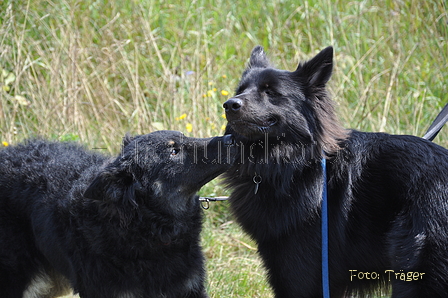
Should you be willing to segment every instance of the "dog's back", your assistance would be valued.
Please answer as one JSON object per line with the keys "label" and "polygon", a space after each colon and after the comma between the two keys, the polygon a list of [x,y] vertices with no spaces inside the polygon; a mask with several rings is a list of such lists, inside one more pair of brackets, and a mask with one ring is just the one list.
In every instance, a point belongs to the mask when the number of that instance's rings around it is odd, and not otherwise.
{"label": "dog's back", "polygon": [[393,294],[399,297],[434,297],[438,294],[448,291],[446,280],[448,275],[448,255],[446,248],[448,244],[448,150],[431,142],[414,136],[392,135],[381,133],[369,133],[352,131],[338,154],[330,158],[328,163],[328,183],[330,206],[329,216],[331,225],[330,256],[332,260],[332,278],[334,294],[347,292],[363,293],[361,289],[372,289],[375,284],[393,284]]}
{"label": "dog's back", "polygon": [[[50,142],[42,140],[33,140],[13,147],[7,147],[0,151],[0,181],[1,185],[6,186],[6,190],[18,188],[20,184],[29,188],[33,188],[42,189],[45,193],[54,192],[60,194],[70,188],[72,182],[79,178],[81,173],[91,166],[99,166],[106,158],[102,155],[86,151],[85,148],[77,144],[71,143]],[[48,189],[50,187],[55,189]]]}
{"label": "dog's back", "polygon": [[79,179],[82,173],[86,171],[92,171],[92,175],[105,160],[106,158],[102,155],[86,151],[82,146],[72,143],[66,143],[50,142],[42,140],[34,140],[12,147],[8,147],[0,151],[0,184],[2,188],[2,192],[0,195],[0,205],[9,207],[5,209],[15,208],[19,212],[26,212],[25,216],[34,211],[29,208],[36,205],[35,202],[27,202],[27,200],[41,200],[43,204],[56,204],[56,201],[65,197],[70,190],[74,182]]}

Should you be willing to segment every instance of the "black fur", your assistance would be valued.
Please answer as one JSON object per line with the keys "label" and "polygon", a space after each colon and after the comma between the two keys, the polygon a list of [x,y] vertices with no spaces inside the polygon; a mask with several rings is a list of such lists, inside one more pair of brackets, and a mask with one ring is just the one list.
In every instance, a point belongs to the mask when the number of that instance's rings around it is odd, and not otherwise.
{"label": "black fur", "polygon": [[[268,277],[277,298],[322,297],[321,272],[321,218],[322,178],[321,157],[327,158],[327,172],[329,227],[329,257],[331,297],[357,296],[365,297],[367,293],[392,288],[392,298],[429,297],[446,297],[448,290],[448,150],[419,137],[360,132],[343,129],[338,123],[325,86],[331,75],[333,50],[329,46],[308,62],[300,64],[295,72],[273,69],[261,47],[256,47],[252,53],[249,65],[244,72],[235,96],[224,104],[228,121],[227,131],[232,133],[243,150],[242,160],[225,173],[226,182],[233,191],[230,198],[232,210],[241,226],[256,240],[260,254],[268,271]],[[261,181],[257,187],[254,181]]]}
{"label": "black fur", "polygon": [[202,214],[196,192],[203,185],[226,170],[232,160],[232,149],[223,144],[224,138],[197,139],[184,137],[181,133],[170,131],[161,131],[133,138],[125,137],[121,154],[114,159],[90,152],[75,144],[35,140],[0,151],[0,294],[1,298],[36,297],[55,297],[73,288],[82,298],[207,297],[204,288],[205,273],[203,256],[200,247],[200,235]]}

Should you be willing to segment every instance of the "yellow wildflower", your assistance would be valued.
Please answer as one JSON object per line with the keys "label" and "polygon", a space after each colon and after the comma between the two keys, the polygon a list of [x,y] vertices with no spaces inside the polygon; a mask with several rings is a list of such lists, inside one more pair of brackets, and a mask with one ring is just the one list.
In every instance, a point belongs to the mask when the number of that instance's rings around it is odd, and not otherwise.
{"label": "yellow wildflower", "polygon": [[5,147],[9,146],[9,143],[5,141],[4,142],[3,140],[2,145]]}
{"label": "yellow wildflower", "polygon": [[221,90],[221,94],[224,96],[228,96],[229,94],[229,92],[225,90]]}
{"label": "yellow wildflower", "polygon": [[193,129],[193,125],[191,123],[187,123],[186,126],[186,128],[187,132],[191,133]]}
{"label": "yellow wildflower", "polygon": [[224,113],[220,116],[225,119],[226,119],[226,114]]}
{"label": "yellow wildflower", "polygon": [[221,131],[225,131],[226,127],[226,126],[224,123],[221,127]]}
{"label": "yellow wildflower", "polygon": [[180,116],[175,118],[177,121],[184,119],[188,116],[186,115],[188,114],[184,113]]}
{"label": "yellow wildflower", "polygon": [[213,90],[208,90],[207,92],[207,96],[210,97],[214,96],[213,95]]}
{"label": "yellow wildflower", "polygon": [[224,74],[223,76],[222,74],[222,78],[225,79],[228,77]]}

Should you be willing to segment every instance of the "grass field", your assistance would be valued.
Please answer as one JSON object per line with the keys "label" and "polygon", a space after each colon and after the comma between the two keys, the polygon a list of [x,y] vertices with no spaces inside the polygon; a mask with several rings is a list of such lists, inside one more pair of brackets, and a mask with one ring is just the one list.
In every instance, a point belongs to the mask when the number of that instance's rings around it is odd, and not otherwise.
{"label": "grass field", "polygon": [[[274,63],[280,68],[294,70],[299,60],[309,58],[328,45],[335,46],[335,70],[329,85],[342,121],[346,127],[369,131],[383,131],[392,133],[422,135],[440,110],[448,101],[448,18],[446,1],[421,0],[339,1],[296,1],[292,0],[246,1],[199,0],[195,1],[107,0],[86,1],[76,0],[5,0],[0,3],[0,140],[4,146],[38,135],[61,140],[74,140],[111,153],[118,153],[122,136],[127,132],[139,134],[161,129],[182,130],[185,134],[203,137],[221,134],[226,121],[223,117],[222,103],[231,96],[250,54],[252,47],[259,44],[263,45]],[[234,222],[225,203],[215,203],[206,214],[203,237],[204,249],[208,260],[209,292],[212,297],[272,297],[253,243]],[[226,194],[216,181],[201,190],[203,195]],[[448,148],[448,128],[434,140]]]}

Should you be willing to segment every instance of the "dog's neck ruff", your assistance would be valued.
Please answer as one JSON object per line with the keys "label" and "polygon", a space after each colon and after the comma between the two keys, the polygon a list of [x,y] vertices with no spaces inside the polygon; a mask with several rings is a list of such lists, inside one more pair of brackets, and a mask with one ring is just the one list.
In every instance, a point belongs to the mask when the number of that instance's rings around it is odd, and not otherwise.
{"label": "dog's neck ruff", "polygon": [[[328,208],[327,191],[326,162],[325,155],[324,153],[321,161],[322,173],[322,179],[323,183],[322,188],[322,203],[321,208],[322,212],[321,225],[322,247],[322,288],[324,298],[330,298],[329,285],[329,258],[328,260],[329,252],[328,229]],[[259,187],[259,185],[262,181],[262,177],[257,173],[254,174],[253,181],[255,185],[254,194],[257,194]]]}
{"label": "dog's neck ruff", "polygon": [[[321,224],[322,240],[322,288],[324,298],[330,298],[329,283],[329,261],[328,257],[329,253],[328,228],[328,209],[327,190],[327,186],[326,163],[325,155],[324,153],[321,161],[323,185],[322,188],[322,204],[321,208],[322,216]],[[214,198],[206,197],[200,197],[201,205],[203,209],[209,209],[209,201],[219,201],[228,200],[228,197],[218,197]],[[254,174],[253,181],[255,185],[254,191],[254,195],[258,193],[259,184],[262,182],[262,177],[257,173]]]}
{"label": "dog's neck ruff", "polygon": [[[322,188],[322,204],[321,208],[322,212],[321,217],[322,247],[322,288],[324,298],[330,298],[329,283],[329,258],[328,260],[329,252],[328,229],[328,208],[327,191],[326,162],[325,155],[324,153],[321,161],[323,185]],[[262,177],[257,173],[254,174],[253,181],[255,185],[254,194],[257,194],[259,185],[262,181]]]}

